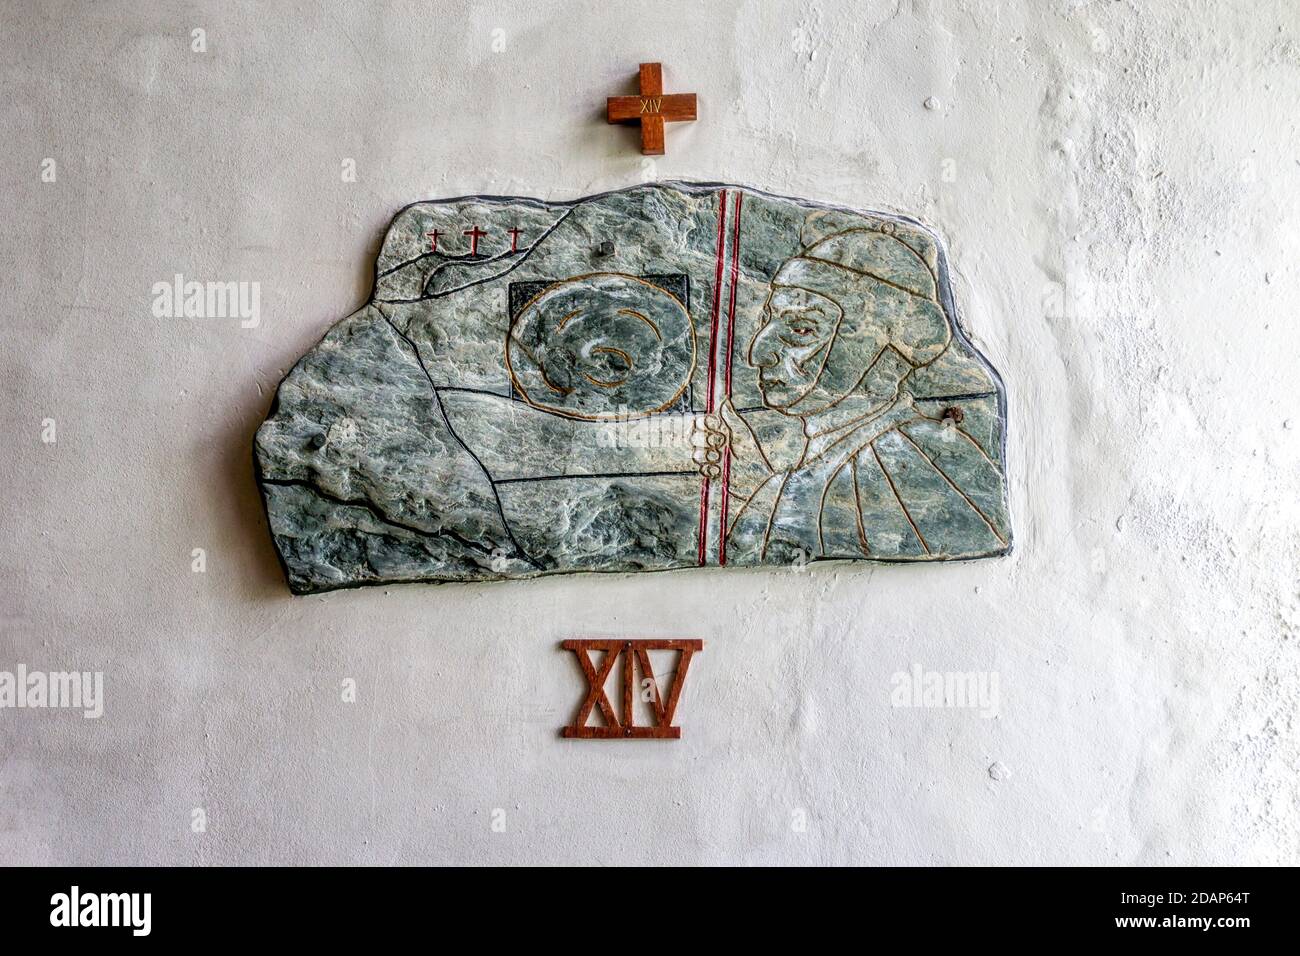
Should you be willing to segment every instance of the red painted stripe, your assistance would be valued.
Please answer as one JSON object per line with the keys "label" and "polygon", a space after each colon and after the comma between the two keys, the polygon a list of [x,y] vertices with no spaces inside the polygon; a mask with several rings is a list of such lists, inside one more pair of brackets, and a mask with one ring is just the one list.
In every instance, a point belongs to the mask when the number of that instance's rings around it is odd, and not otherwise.
{"label": "red painted stripe", "polygon": [[722,283],[725,258],[725,229],[727,192],[724,188],[720,194],[717,245],[717,256],[713,306],[712,306],[710,352],[708,372],[707,401],[707,408],[710,413],[714,412],[715,387],[714,382],[718,352],[717,334],[720,315]]}
{"label": "red painted stripe", "polygon": [[736,298],[736,287],[739,273],[738,268],[741,216],[743,194],[737,194],[734,211],[733,236],[731,268],[731,283],[729,299],[728,331],[727,338],[728,348],[725,358],[724,374],[726,397],[730,398],[732,386],[732,355],[734,351],[732,340],[734,329]]}
{"label": "red painted stripe", "polygon": [[[721,287],[725,257],[724,252],[727,190],[723,189],[719,197],[719,213],[714,294],[711,315],[710,353],[708,366],[707,409],[709,413],[714,413],[714,382],[717,358],[717,337],[721,304]],[[702,483],[699,527],[698,564],[702,567],[706,562],[707,540],[707,519],[710,496],[710,481],[706,476]]]}
{"label": "red painted stripe", "polygon": [[[724,367],[725,399],[730,399],[732,390],[732,356],[734,352],[734,328],[740,240],[741,209],[744,193],[737,193],[734,214],[727,335],[727,348]],[[720,502],[719,545],[719,565],[725,565],[731,453],[729,445],[723,449],[722,482]]]}

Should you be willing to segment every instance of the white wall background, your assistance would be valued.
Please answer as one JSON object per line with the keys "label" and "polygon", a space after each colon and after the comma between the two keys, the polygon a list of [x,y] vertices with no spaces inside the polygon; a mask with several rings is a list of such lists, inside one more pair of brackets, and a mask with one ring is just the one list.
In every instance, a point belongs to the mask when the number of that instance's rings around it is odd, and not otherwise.
{"label": "white wall background", "polygon": [[[107,702],[99,721],[65,711],[0,710],[0,863],[601,862],[1123,863],[1300,862],[1296,720],[1300,602],[1300,329],[1300,10],[1295,3],[1104,0],[484,3],[10,2],[0,8],[3,366],[0,668],[103,670]],[[335,322],[367,298],[376,246],[393,211],[412,200],[485,191],[567,199],[640,181],[645,171],[634,133],[602,123],[604,96],[628,90],[640,59],[663,59],[669,90],[700,93],[700,122],[672,127],[653,176],[731,181],[825,201],[918,214],[948,239],[965,326],[1008,383],[1015,554],[1007,560],[950,565],[578,578],[472,586],[409,586],[290,598],[275,559],[251,472],[250,439],[283,372]],[[559,740],[585,685],[563,637],[703,637],[679,713],[685,737],[677,743]],[[153,318],[151,285],[186,278],[260,281],[262,323]],[[1000,715],[891,707],[891,674],[910,668],[998,673]],[[191,549],[207,549],[207,573],[191,572]],[[57,420],[57,444],[41,442],[43,419]],[[343,679],[357,681],[357,703],[340,701]],[[43,159],[57,160],[57,182],[41,182]],[[192,29],[206,30],[207,52],[191,51]],[[193,809],[205,809],[207,832],[191,832]]]}

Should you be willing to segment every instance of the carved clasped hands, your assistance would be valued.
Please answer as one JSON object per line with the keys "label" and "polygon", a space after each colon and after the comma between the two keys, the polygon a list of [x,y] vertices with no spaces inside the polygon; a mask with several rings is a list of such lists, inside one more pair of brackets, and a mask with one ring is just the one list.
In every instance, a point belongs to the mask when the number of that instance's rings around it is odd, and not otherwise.
{"label": "carved clasped hands", "polygon": [[[732,493],[746,497],[764,480],[772,474],[772,470],[753,431],[728,398],[723,401],[716,414],[705,414],[696,418],[691,436],[692,459],[703,477],[713,480],[722,479],[725,465]],[[724,462],[729,451],[730,463]]]}

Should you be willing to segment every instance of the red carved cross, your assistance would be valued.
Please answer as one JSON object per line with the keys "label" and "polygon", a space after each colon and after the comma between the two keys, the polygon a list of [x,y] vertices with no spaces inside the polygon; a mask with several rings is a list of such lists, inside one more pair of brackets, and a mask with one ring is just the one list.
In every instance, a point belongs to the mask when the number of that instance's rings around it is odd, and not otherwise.
{"label": "red carved cross", "polygon": [[476,255],[478,239],[488,234],[481,230],[476,225],[470,230],[464,231],[464,235],[470,237],[471,241],[470,255]]}
{"label": "red carved cross", "polygon": [[431,239],[431,245],[430,252],[437,252],[438,240],[442,235],[439,230],[434,229],[434,230],[425,234]]}
{"label": "red carved cross", "polygon": [[516,226],[507,231],[511,236],[511,252],[518,251],[518,238],[521,232]]}
{"label": "red carved cross", "polygon": [[[588,682],[588,690],[571,725],[563,728],[562,735],[568,738],[599,739],[625,738],[644,739],[680,739],[681,729],[672,723],[692,655],[703,648],[702,640],[565,640],[561,646],[576,653]],[[648,655],[651,650],[674,650],[679,652],[678,665],[666,699],[662,698]],[[655,720],[652,726],[635,726],[633,700],[636,668],[651,682],[651,703]],[[615,664],[622,659],[622,715],[620,719],[604,690],[604,685]],[[599,708],[607,726],[588,726],[587,722],[593,710]],[[591,660],[590,651],[604,651],[605,655],[599,668]]]}
{"label": "red carved cross", "polygon": [[665,122],[682,121],[695,121],[697,117],[697,99],[695,94],[663,94],[662,68],[660,63],[641,63],[639,75],[639,95],[607,97],[607,120],[610,124],[641,122],[641,150],[644,155],[661,155],[665,153]]}

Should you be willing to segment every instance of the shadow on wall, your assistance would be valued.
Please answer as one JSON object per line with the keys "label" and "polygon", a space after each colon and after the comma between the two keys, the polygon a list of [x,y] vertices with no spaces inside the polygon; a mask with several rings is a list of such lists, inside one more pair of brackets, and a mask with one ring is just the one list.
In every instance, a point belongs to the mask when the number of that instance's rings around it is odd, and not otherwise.
{"label": "shadow on wall", "polygon": [[[291,596],[286,587],[286,574],[271,537],[265,508],[255,474],[254,437],[273,404],[282,378],[263,395],[262,399],[228,429],[222,437],[219,475],[219,526],[230,529],[233,549],[238,556],[243,597],[250,600],[288,600]],[[355,307],[345,309],[342,314],[350,314],[371,298],[374,284],[374,262],[378,259],[388,227],[386,222],[373,229],[363,255],[346,264],[354,269]],[[337,316],[323,315],[302,323],[304,341],[296,341],[282,349],[286,356],[299,356],[320,340]],[[285,366],[286,372],[292,367],[292,360]]]}
{"label": "shadow on wall", "polygon": [[220,474],[216,476],[221,488],[219,521],[231,530],[232,546],[238,556],[239,582],[242,597],[249,600],[285,600],[288,596],[284,585],[285,573],[269,533],[269,526],[262,498],[250,462],[253,456],[253,439],[261,420],[261,402],[232,425],[223,436]]}

